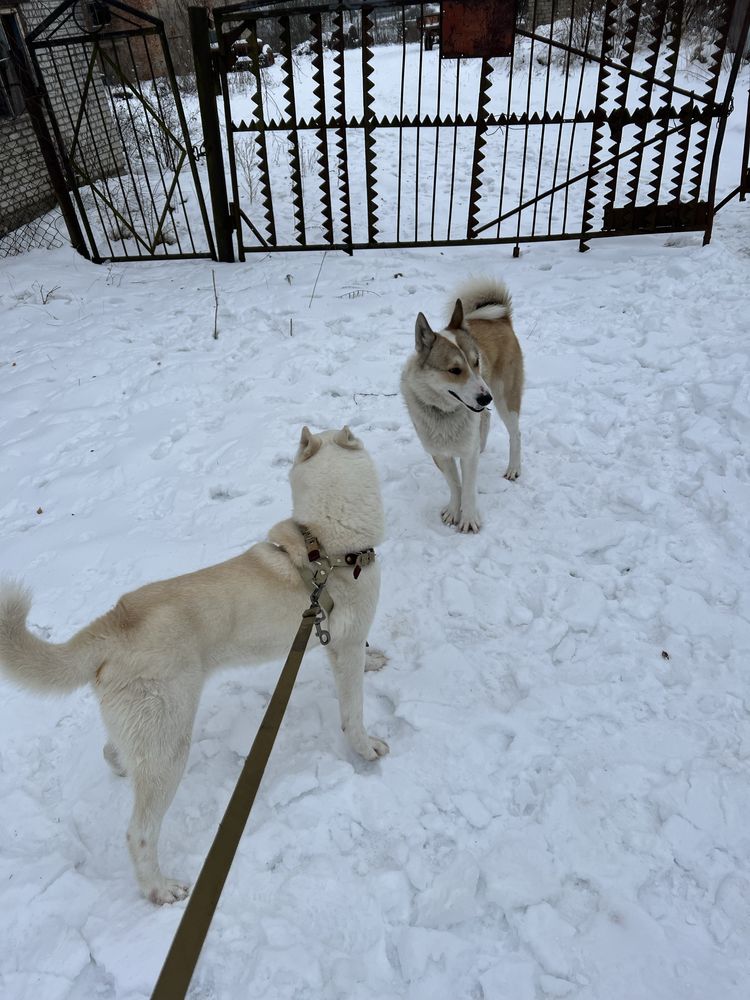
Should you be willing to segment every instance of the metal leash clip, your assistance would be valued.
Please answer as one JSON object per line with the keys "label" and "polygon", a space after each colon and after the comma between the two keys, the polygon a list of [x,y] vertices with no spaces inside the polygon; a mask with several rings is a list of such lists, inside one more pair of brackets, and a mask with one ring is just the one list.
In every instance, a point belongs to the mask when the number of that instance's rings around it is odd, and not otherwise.
{"label": "metal leash clip", "polygon": [[316,635],[321,645],[327,645],[330,641],[331,637],[330,632],[322,627],[322,623],[326,620],[326,613],[320,605],[318,601],[318,596],[325,584],[319,584],[315,589],[311,595],[311,606],[315,612],[314,625]]}

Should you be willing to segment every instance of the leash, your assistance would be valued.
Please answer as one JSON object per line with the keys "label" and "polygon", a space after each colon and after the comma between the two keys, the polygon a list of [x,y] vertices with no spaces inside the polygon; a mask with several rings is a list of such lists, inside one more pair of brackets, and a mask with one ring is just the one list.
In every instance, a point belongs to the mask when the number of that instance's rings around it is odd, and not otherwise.
{"label": "leash", "polygon": [[313,628],[317,623],[321,609],[316,597],[311,594],[311,605],[305,612],[270,701],[220,825],[189,899],[152,994],[150,1000],[184,1000],[196,965],[252,807],[285,712]]}

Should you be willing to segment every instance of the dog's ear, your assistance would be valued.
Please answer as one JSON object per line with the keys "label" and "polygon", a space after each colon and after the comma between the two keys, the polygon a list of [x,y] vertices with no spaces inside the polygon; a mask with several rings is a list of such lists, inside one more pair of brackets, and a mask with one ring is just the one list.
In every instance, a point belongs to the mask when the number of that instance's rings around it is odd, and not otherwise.
{"label": "dog's ear", "polygon": [[354,436],[347,424],[346,424],[342,429],[337,432],[333,439],[335,444],[341,447],[353,450],[358,450],[363,448],[362,442]]}
{"label": "dog's ear", "polygon": [[457,330],[462,328],[464,320],[463,306],[461,301],[459,298],[456,302],[451,318],[448,325],[448,328]]}
{"label": "dog's ear", "polygon": [[317,435],[312,434],[308,427],[304,426],[301,433],[299,450],[297,457],[297,462],[305,462],[317,453],[321,446],[322,442],[321,438]]}
{"label": "dog's ear", "polygon": [[415,329],[415,343],[417,354],[426,354],[431,349],[436,337],[435,333],[430,326],[424,315],[420,312],[416,320]]}

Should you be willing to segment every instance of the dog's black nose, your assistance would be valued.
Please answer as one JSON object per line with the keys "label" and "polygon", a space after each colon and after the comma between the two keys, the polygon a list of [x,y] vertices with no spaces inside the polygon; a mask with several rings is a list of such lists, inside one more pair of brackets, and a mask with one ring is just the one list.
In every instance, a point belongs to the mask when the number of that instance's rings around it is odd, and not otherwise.
{"label": "dog's black nose", "polygon": [[492,402],[492,396],[488,393],[481,393],[477,398],[477,403],[481,406],[486,406]]}

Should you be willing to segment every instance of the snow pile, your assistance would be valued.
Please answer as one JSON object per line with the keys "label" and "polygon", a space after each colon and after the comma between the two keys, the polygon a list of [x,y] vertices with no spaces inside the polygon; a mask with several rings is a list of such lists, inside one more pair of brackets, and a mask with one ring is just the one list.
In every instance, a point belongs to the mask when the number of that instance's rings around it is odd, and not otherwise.
{"label": "snow pile", "polygon": [[[381,552],[384,588],[372,642],[387,650],[390,664],[365,680],[369,730],[389,740],[392,754],[374,767],[352,757],[339,730],[333,682],[322,653],[307,658],[194,982],[194,998],[426,998],[740,1000],[747,995],[750,900],[746,663],[750,650],[748,544],[750,396],[746,318],[750,258],[746,206],[734,204],[719,216],[715,244],[704,250],[695,236],[599,242],[584,256],[569,245],[538,246],[515,261],[505,249],[328,254],[313,296],[320,254],[255,257],[245,267],[189,262],[94,267],[64,249],[5,261],[0,272],[3,573],[24,577],[36,593],[31,622],[44,635],[61,640],[138,584],[228,558],[258,538],[290,509],[286,474],[301,426],[353,426],[380,468],[390,531]],[[44,701],[0,681],[0,993],[9,998],[148,997],[182,908],[157,909],[139,897],[124,843],[131,793],[101,759],[103,732],[92,692]],[[517,485],[502,480],[508,441],[495,420],[478,479],[484,528],[478,537],[461,537],[439,521],[447,488],[417,441],[396,388],[419,309],[437,324],[456,279],[489,271],[508,280],[529,377],[522,420],[526,465]],[[169,874],[195,879],[279,671],[272,666],[220,674],[204,692],[186,775],[164,825],[163,860]],[[218,340],[213,340],[212,266],[220,299]]]}

